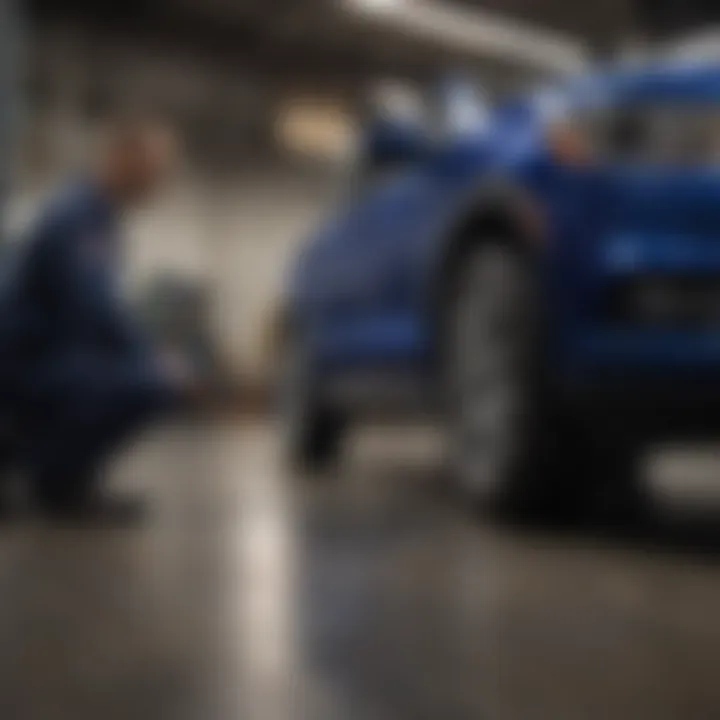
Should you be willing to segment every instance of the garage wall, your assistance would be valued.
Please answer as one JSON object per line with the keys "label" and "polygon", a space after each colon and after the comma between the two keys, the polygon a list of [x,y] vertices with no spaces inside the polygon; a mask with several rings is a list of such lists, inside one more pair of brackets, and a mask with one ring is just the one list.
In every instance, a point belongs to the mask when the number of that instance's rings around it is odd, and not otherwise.
{"label": "garage wall", "polygon": [[169,270],[202,280],[212,293],[212,332],[227,367],[233,374],[260,380],[266,374],[268,325],[281,296],[288,267],[302,241],[314,228],[332,204],[336,186],[331,181],[311,180],[298,173],[277,170],[254,178],[227,178],[221,181],[193,179],[177,189],[132,224],[130,262],[131,275],[136,288],[145,283],[156,273]]}

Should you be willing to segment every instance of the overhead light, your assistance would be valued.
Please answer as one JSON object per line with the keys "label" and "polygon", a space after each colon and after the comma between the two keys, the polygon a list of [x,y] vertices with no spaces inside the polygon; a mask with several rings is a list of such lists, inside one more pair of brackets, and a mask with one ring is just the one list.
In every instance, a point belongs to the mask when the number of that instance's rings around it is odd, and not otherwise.
{"label": "overhead light", "polygon": [[350,4],[357,5],[359,9],[378,12],[381,13],[385,11],[389,11],[408,4],[408,0],[350,0]]}
{"label": "overhead light", "polygon": [[449,8],[431,0],[344,0],[344,7],[355,15],[444,45],[461,52],[492,57],[554,73],[574,73],[584,68],[588,57],[585,44],[573,37],[481,9]]}

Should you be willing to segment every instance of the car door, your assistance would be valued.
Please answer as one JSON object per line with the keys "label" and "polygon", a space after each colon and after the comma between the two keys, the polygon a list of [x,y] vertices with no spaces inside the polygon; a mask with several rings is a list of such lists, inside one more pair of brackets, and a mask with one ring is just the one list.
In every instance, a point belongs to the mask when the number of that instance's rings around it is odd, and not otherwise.
{"label": "car door", "polygon": [[485,101],[477,97],[476,88],[461,81],[452,81],[440,88],[437,100],[437,121],[432,141],[426,136],[423,149],[405,169],[382,181],[360,211],[354,236],[357,245],[352,255],[352,271],[356,282],[347,284],[348,297],[352,296],[352,315],[353,339],[364,353],[378,359],[410,360],[423,355],[430,345],[424,314],[423,274],[433,243],[452,215],[468,184],[472,183],[487,154],[487,131],[489,126]]}
{"label": "car door", "polygon": [[411,285],[408,274],[412,268],[408,257],[416,236],[421,231],[431,212],[432,187],[434,179],[423,166],[405,170],[377,182],[346,216],[343,225],[326,251],[325,261],[331,266],[332,290],[328,292],[324,312],[328,329],[325,352],[334,358],[359,362],[385,362],[412,358],[422,349],[417,319],[412,313],[408,295]]}
{"label": "car door", "polygon": [[[412,125],[380,122],[369,130],[365,160],[373,177],[364,180],[365,191],[345,217],[343,226],[337,234],[335,250],[328,250],[328,258],[333,257],[332,290],[326,308],[331,340],[330,355],[360,361],[400,361],[413,359],[424,352],[427,345],[418,298],[418,279],[428,247],[428,240],[440,227],[454,195],[475,168],[464,160],[474,152],[466,152],[466,142],[477,146],[477,132],[455,127],[455,104],[449,104],[448,137],[431,140],[424,130]],[[473,128],[479,123],[473,116]]]}

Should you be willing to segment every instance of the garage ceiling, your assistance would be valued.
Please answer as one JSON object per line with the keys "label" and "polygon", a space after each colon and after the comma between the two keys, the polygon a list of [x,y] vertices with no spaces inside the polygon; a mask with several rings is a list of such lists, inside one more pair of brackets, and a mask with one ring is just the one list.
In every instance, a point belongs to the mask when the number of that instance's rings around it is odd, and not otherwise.
{"label": "garage ceiling", "polygon": [[[101,3],[94,0],[31,0],[31,17],[40,25],[58,23],[91,25],[97,39],[113,36],[131,37],[138,43],[146,40],[170,42],[259,69],[282,73],[365,75],[374,73],[412,75],[434,73],[438,67],[458,62],[475,64],[490,75],[497,73],[506,84],[515,70],[508,62],[497,63],[477,53],[427,41],[376,23],[361,22],[344,8],[342,0],[108,0]],[[434,0],[436,5],[450,8],[454,5],[488,10],[573,35],[594,48],[607,48],[628,26],[628,0],[605,0],[595,3],[581,3],[569,0]],[[527,75],[527,65],[520,71]]]}
{"label": "garage ceiling", "polygon": [[716,25],[720,23],[720,4],[715,0],[634,0],[635,13],[639,26],[645,29],[646,33],[652,37],[671,37],[710,25]]}
{"label": "garage ceiling", "polygon": [[[144,37],[158,37],[273,70],[361,72],[378,70],[421,73],[458,57],[458,53],[413,40],[397,32],[384,32],[381,27],[353,21],[341,6],[346,0],[103,0],[27,0],[31,18],[41,24],[56,22],[90,24],[102,34],[130,34],[139,41]],[[471,8],[494,12],[551,30],[567,33],[586,43],[597,54],[611,53],[629,37],[646,35],[651,37],[673,35],[709,22],[720,22],[720,4],[715,0],[601,0],[594,2],[580,2],[576,0],[429,0],[439,6]],[[368,0],[382,5],[395,1],[411,3],[425,0]]]}
{"label": "garage ceiling", "polygon": [[[591,54],[612,54],[626,39],[643,34],[653,35],[690,27],[703,17],[712,17],[712,0],[687,0],[683,6],[672,0],[600,0],[591,3],[574,0],[103,0],[28,0],[30,24],[35,30],[33,50],[50,58],[37,64],[47,70],[60,67],[52,51],[54,39],[72,50],[87,88],[85,105],[109,103],[100,95],[122,95],[131,84],[133,97],[167,95],[198,141],[216,144],[218,157],[228,159],[228,147],[239,144],[256,148],[273,143],[267,134],[280,105],[292,98],[332,97],[347,108],[363,100],[368,83],[391,77],[421,80],[435,79],[439,69],[459,66],[475,70],[487,88],[507,90],[533,81],[538,74],[530,62],[509,63],[506,53],[480,52],[471,43],[435,42],[426,34],[407,32],[385,21],[348,11],[348,3],[375,3],[379,8],[405,3],[432,3],[435,8],[472,12],[480,29],[489,15],[522,22],[530,27],[529,38],[545,36],[551,46],[554,32],[588,48]],[[505,43],[512,49],[512,32]],[[68,75],[66,64],[60,79]]]}

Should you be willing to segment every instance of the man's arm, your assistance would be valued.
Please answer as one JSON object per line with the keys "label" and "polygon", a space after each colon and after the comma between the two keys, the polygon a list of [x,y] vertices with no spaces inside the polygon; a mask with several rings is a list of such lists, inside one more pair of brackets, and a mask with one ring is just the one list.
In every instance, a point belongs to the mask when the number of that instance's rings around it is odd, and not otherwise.
{"label": "man's arm", "polygon": [[95,339],[104,346],[120,353],[141,356],[148,353],[148,345],[140,329],[125,308],[116,286],[115,276],[101,238],[94,239],[95,232],[80,208],[60,207],[49,212],[41,219],[28,240],[23,264],[32,293],[58,325],[52,332]]}
{"label": "man's arm", "polygon": [[83,291],[93,324],[105,343],[115,351],[137,357],[150,356],[150,345],[143,331],[130,312],[121,296],[115,278],[110,274],[99,272],[90,274],[82,279]]}

